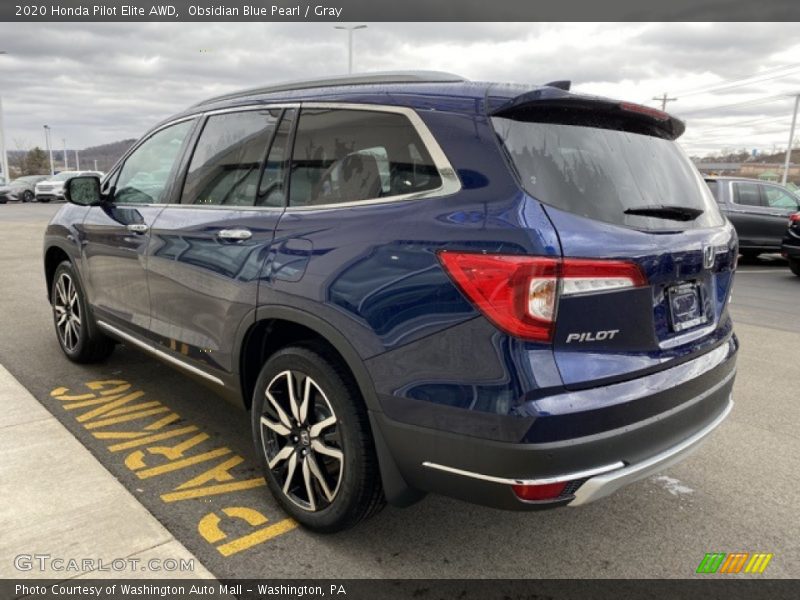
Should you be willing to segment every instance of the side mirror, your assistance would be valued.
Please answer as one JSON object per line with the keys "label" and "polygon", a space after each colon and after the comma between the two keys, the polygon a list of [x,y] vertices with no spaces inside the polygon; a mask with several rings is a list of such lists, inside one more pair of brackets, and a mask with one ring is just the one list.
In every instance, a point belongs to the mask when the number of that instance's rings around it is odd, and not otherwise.
{"label": "side mirror", "polygon": [[65,181],[64,194],[66,200],[71,203],[82,206],[92,206],[99,205],[102,201],[102,195],[100,189],[100,179],[95,176],[77,176]]}

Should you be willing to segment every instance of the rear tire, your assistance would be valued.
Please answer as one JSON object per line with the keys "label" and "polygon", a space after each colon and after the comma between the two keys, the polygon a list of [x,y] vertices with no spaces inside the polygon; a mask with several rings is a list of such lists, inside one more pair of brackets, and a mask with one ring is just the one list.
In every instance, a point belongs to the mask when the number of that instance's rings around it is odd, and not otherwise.
{"label": "rear tire", "polygon": [[792,273],[800,278],[800,259],[795,259],[789,258],[789,266]]}
{"label": "rear tire", "polygon": [[34,201],[35,200],[34,196],[32,192],[28,190],[27,190],[23,193],[22,198],[22,202],[25,203],[29,203]]}
{"label": "rear tire", "polygon": [[385,504],[378,464],[366,408],[352,376],[320,347],[291,346],[276,352],[263,366],[255,387],[252,405],[252,430],[256,451],[271,492],[285,511],[304,526],[317,532],[330,533],[347,529],[378,512]]}
{"label": "rear tire", "polygon": [[51,299],[57,338],[64,354],[72,361],[78,363],[94,363],[104,361],[113,351],[115,343],[98,329],[89,310],[88,303],[77,274],[71,262],[65,261],[58,265],[53,280]]}

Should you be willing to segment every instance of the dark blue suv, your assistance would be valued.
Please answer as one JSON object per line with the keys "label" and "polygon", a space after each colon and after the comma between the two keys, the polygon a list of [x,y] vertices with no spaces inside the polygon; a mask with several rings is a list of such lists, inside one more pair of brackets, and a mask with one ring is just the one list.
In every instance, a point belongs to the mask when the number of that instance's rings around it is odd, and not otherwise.
{"label": "dark blue suv", "polygon": [[682,122],[649,107],[572,93],[565,81],[537,87],[473,82],[443,73],[388,73],[254,89],[204,101],[154,127],[103,178],[74,177],[65,188],[68,201],[46,229],[44,265],[59,343],[69,359],[83,363],[105,359],[118,341],[142,349],[181,369],[252,412],[252,433],[269,487],[286,511],[309,528],[330,532],[351,526],[389,503],[403,507],[431,491],[498,508],[525,510],[585,504],[678,461],[729,414],[738,345],[727,309],[737,257],[736,233],[721,215],[705,183],[674,141],[685,130]]}

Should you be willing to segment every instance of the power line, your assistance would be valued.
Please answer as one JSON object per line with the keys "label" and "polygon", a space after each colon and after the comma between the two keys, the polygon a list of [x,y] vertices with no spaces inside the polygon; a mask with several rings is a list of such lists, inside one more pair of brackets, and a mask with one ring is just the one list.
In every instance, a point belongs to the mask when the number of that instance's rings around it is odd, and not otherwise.
{"label": "power line", "polygon": [[718,106],[706,107],[689,111],[678,116],[682,118],[696,114],[711,111],[722,110],[732,108],[758,105],[776,101],[776,100],[783,99],[785,100],[791,97],[784,94],[777,94],[777,95],[746,101]]}
{"label": "power line", "polygon": [[[766,75],[769,75],[778,71],[800,69],[800,63],[792,63],[794,64],[785,65],[768,69],[762,72],[721,82],[683,91],[676,94],[681,97],[694,95],[711,91],[715,91],[719,88],[725,88],[732,84],[743,82],[756,78],[760,78]],[[774,77],[786,76],[784,74]]]}

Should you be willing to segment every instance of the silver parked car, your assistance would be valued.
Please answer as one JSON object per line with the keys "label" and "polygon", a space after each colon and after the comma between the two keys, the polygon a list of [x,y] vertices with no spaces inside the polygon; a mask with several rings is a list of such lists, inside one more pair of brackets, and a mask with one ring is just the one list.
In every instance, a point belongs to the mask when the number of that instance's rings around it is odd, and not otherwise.
{"label": "silver parked car", "polygon": [[0,185],[0,205],[9,202],[32,202],[35,198],[35,194],[34,190],[36,184],[48,178],[48,176],[38,175],[18,177],[5,185]]}

